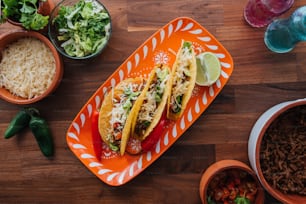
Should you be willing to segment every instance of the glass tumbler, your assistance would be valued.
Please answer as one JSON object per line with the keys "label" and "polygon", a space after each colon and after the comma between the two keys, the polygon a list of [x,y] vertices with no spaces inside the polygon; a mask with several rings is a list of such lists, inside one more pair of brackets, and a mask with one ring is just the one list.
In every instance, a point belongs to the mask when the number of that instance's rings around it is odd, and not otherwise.
{"label": "glass tumbler", "polygon": [[285,53],[290,51],[294,48],[296,44],[302,41],[306,41],[306,6],[302,6],[294,11],[289,18],[283,19],[275,19],[267,28],[264,37],[264,41],[267,47],[272,51],[278,53]]}
{"label": "glass tumbler", "polygon": [[284,13],[288,10],[290,9],[294,2],[294,0],[249,0],[244,10],[244,17],[248,24],[252,26],[253,27],[263,27],[269,24],[274,18],[279,16]]}

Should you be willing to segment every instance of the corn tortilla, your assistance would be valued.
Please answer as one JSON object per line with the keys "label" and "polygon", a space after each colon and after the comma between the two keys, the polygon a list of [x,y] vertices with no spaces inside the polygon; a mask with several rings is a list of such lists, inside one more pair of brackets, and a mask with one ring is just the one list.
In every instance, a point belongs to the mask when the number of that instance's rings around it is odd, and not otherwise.
{"label": "corn tortilla", "polygon": [[[181,46],[177,54],[176,59],[174,64],[173,64],[171,76],[171,81],[169,84],[169,88],[171,91],[169,99],[168,97],[167,112],[167,118],[172,120],[176,120],[181,117],[186,107],[188,102],[191,97],[193,89],[194,89],[196,78],[196,59],[194,50],[192,46],[191,42],[185,41],[183,41]],[[180,111],[178,112],[174,112],[171,107],[173,102],[175,96],[174,94],[175,86],[182,85],[177,83],[181,78],[178,73],[180,68],[182,67],[181,63],[185,63],[189,65],[187,67],[189,77],[188,75],[188,78],[187,76],[185,82],[188,82],[188,86],[187,86],[185,91],[182,94]],[[189,44],[188,50],[191,55],[191,59],[186,60],[181,58],[184,54],[183,51],[185,45],[186,45],[185,43]]]}
{"label": "corn tortilla", "polygon": [[[129,78],[122,81],[107,94],[104,99],[101,106],[99,113],[99,120],[98,124],[99,132],[103,140],[107,145],[111,146],[113,141],[110,139],[113,129],[111,121],[112,121],[112,113],[114,108],[115,102],[114,98],[124,98],[124,92],[127,86],[132,86],[141,87],[141,92],[144,86],[144,79],[140,77],[135,78]],[[125,152],[126,146],[130,135],[132,118],[135,111],[135,107],[133,104],[130,111],[127,115],[126,119],[123,125],[122,134],[120,144],[120,153],[122,156]],[[133,103],[135,104],[136,99]]]}
{"label": "corn tortilla", "polygon": [[[170,92],[169,86],[170,80],[170,70],[168,66],[164,65],[156,65],[150,74],[145,87],[135,104],[135,109],[134,116],[132,120],[132,136],[137,138],[141,140],[144,140],[152,131],[158,123],[161,117],[167,103],[167,100],[169,96]],[[141,122],[138,117],[142,107],[146,105],[145,104],[148,100],[148,96],[147,98],[149,88],[157,81],[157,71],[158,69],[162,70],[167,69],[167,73],[168,73],[165,79],[165,88],[164,88],[161,100],[157,103],[156,109],[154,109],[152,122],[150,120],[150,125],[144,129],[144,133],[140,134],[138,134],[135,130],[137,123]],[[156,94],[156,90],[152,90],[154,91],[152,92]]]}

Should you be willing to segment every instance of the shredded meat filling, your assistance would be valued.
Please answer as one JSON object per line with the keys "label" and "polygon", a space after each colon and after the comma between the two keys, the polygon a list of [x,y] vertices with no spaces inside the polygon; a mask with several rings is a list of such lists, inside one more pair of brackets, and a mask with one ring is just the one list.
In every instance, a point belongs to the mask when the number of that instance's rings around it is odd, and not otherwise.
{"label": "shredded meat filling", "polygon": [[263,138],[260,153],[260,161],[263,174],[268,183],[269,183],[274,187],[287,194],[293,194],[306,195],[306,105],[292,108],[288,110],[278,117],[268,128]]}

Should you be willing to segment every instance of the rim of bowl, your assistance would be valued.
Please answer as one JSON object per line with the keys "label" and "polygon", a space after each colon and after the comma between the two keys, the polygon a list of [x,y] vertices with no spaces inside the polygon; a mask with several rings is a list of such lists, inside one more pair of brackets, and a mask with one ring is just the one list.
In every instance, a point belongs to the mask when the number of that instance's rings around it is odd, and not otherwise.
{"label": "rim of bowl", "polygon": [[[59,47],[58,47],[57,43],[54,38],[53,38],[51,33],[52,33],[51,29],[52,25],[52,21],[55,16],[54,14],[59,7],[64,3],[70,0],[61,0],[60,2],[56,4],[56,5],[52,10],[50,14],[47,27],[48,27],[48,36],[50,40],[59,53],[60,53],[67,58],[75,60],[85,60],[91,58],[93,58],[101,54],[108,44],[112,34],[112,21],[111,16],[108,10],[105,5],[101,2],[97,0],[94,1],[98,2],[101,6],[102,5],[104,9],[107,13],[109,17],[110,21],[109,36],[108,34],[107,40],[105,44],[101,49],[96,52],[86,56],[82,57],[69,56],[64,50]],[[76,3],[79,1],[80,0],[77,0]]]}
{"label": "rim of bowl", "polygon": [[281,114],[290,109],[301,105],[306,105],[306,100],[296,100],[282,107],[274,113],[273,114],[266,122],[260,132],[257,141],[255,154],[257,171],[258,176],[260,181],[262,185],[273,197],[282,202],[290,203],[294,202],[294,198],[299,197],[305,201],[306,201],[306,196],[304,199],[303,196],[289,194],[285,194],[280,191],[277,189],[272,187],[266,180],[261,169],[260,158],[260,149],[263,138],[265,133],[275,119],[279,117]]}
{"label": "rim of bowl", "polygon": [[10,93],[6,88],[0,87],[0,97],[8,102],[16,104],[24,105],[34,103],[40,101],[54,91],[60,83],[61,80],[63,75],[63,66],[61,58],[57,51],[53,45],[48,39],[48,38],[38,32],[33,31],[21,30],[16,30],[14,31],[8,32],[0,36],[0,41],[2,41],[8,39],[8,43],[4,43],[4,47],[0,47],[0,51],[1,53],[4,48],[5,50],[5,46],[17,40],[18,39],[26,37],[32,37],[38,39],[42,42],[47,46],[48,46],[51,51],[55,61],[55,67],[56,71],[53,79],[52,82],[45,92],[38,96],[33,98],[28,99],[17,96]]}
{"label": "rim of bowl", "polygon": [[206,193],[209,185],[214,176],[226,170],[233,169],[239,169],[247,172],[253,178],[257,185],[258,189],[256,197],[255,203],[263,203],[264,199],[264,192],[262,187],[257,177],[255,172],[246,164],[238,160],[228,159],[224,160],[221,160],[214,163],[209,166],[201,176],[200,185],[199,191],[201,200],[203,204],[207,204]]}

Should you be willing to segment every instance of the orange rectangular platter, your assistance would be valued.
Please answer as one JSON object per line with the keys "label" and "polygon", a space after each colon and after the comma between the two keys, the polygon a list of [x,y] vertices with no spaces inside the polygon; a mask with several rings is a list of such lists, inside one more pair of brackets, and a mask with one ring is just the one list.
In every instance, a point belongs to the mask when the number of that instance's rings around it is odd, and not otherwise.
{"label": "orange rectangular platter", "polygon": [[[112,186],[121,186],[137,176],[164,153],[197,119],[206,109],[221,91],[231,76],[233,69],[233,60],[229,53],[214,36],[210,34],[207,30],[193,19],[186,17],[180,17],[173,20],[157,31],[149,38],[137,49],[117,69],[98,89],[75,117],[67,131],[66,138],[67,143],[70,149],[81,162],[95,175],[104,182]],[[177,52],[183,40],[192,42],[196,54],[207,51],[212,52],[217,56],[221,64],[221,75],[217,82],[209,87],[195,86],[192,96],[182,116],[177,121],[173,121],[168,124],[161,136],[155,148],[150,151],[135,156],[127,154],[121,156],[117,153],[112,151],[105,145],[103,145],[102,160],[98,161],[95,156],[93,148],[93,143],[91,135],[91,116],[94,110],[100,107],[105,94],[110,87],[114,87],[121,81],[127,78],[139,76],[147,77],[154,65],[162,63],[171,67],[175,60]]]}

